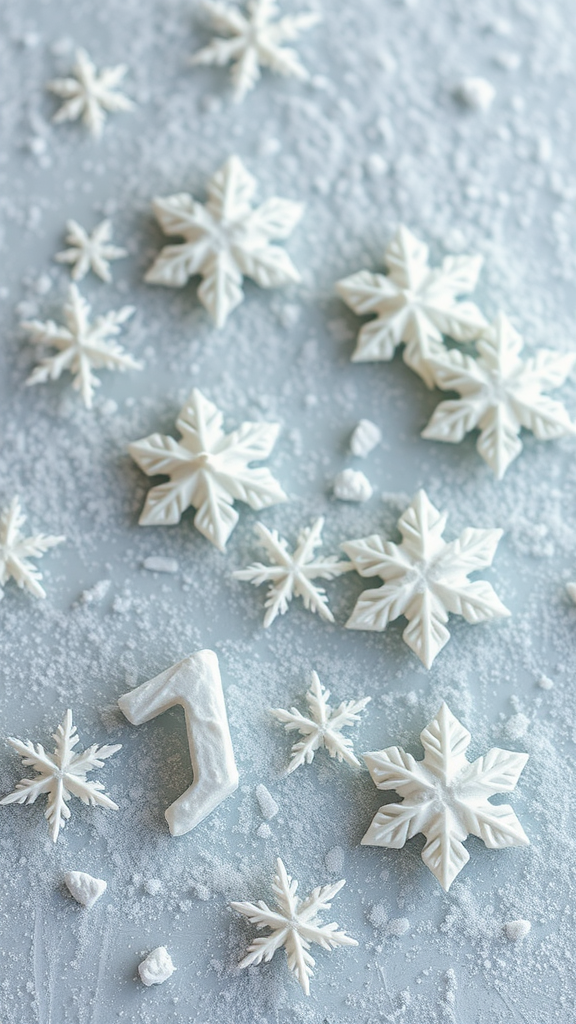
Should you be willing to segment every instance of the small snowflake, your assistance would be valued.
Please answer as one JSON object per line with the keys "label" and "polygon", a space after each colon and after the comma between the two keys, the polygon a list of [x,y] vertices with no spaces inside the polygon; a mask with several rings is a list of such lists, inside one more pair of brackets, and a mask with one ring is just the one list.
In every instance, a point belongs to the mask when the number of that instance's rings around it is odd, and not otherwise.
{"label": "small snowflake", "polygon": [[494,748],[471,764],[464,754],[471,741],[471,736],[444,703],[437,715],[419,736],[426,754],[420,763],[401,748],[395,746],[363,756],[374,782],[379,789],[396,791],[405,799],[397,803],[388,803],[379,809],[361,843],[398,850],[419,832],[427,838],[421,857],[446,891],[471,857],[462,844],[470,834],[479,837],[490,850],[513,846],[528,846],[529,842],[512,808],[506,804],[490,804],[488,797],[513,790],[528,759],[527,754]]}
{"label": "small snowflake", "polygon": [[72,265],[71,276],[74,281],[81,281],[86,275],[90,269],[104,281],[108,283],[112,280],[109,268],[109,262],[127,256],[127,250],[111,244],[112,228],[111,221],[107,219],[101,222],[90,235],[75,220],[69,219],[66,225],[67,232],[66,243],[71,247],[56,254],[55,258],[58,262]]}
{"label": "small snowflake", "polygon": [[44,322],[36,320],[23,322],[22,327],[30,333],[32,342],[38,345],[52,347],[58,350],[56,355],[44,358],[33,371],[26,383],[32,385],[58,379],[65,370],[73,375],[73,388],[79,391],[86,407],[91,409],[94,390],[101,382],[92,371],[98,369],[125,371],[129,369],[141,370],[141,364],[125,353],[121,346],[111,339],[120,334],[120,327],[134,314],[134,307],[130,306],[97,317],[92,324],[89,319],[91,307],[80,293],[76,285],[70,285],[68,299],[63,309],[65,326],[60,326],[51,320]]}
{"label": "small snowflake", "polygon": [[47,595],[40,583],[43,575],[29,562],[29,558],[40,558],[47,550],[64,542],[65,537],[42,535],[25,536],[21,531],[26,519],[21,509],[19,499],[15,497],[8,508],[4,509],[0,517],[0,600],[4,595],[3,588],[10,578],[13,578],[19,587],[27,590],[38,598],[44,599]]}
{"label": "small snowflake", "polygon": [[78,49],[76,55],[76,62],[72,69],[72,77],[55,79],[47,83],[47,89],[65,100],[52,119],[54,123],[77,120],[81,117],[84,123],[91,133],[97,137],[101,136],[107,112],[130,111],[134,108],[133,102],[115,89],[127,73],[127,65],[103,68],[100,74],[84,49]]}
{"label": "small snowflake", "polygon": [[186,242],[163,248],[145,277],[146,282],[171,287],[184,287],[191,276],[200,275],[203,280],[198,289],[198,297],[219,328],[223,327],[229,315],[243,300],[242,279],[248,276],[261,287],[269,289],[300,281],[300,276],[285,250],[280,246],[271,244],[271,239],[287,239],[302,216],[303,204],[273,196],[256,209],[250,204],[256,189],[256,180],[248,172],[239,157],[231,157],[210,180],[207,187],[208,201],[205,205],[198,203],[188,192],[153,200],[155,215],[164,233],[169,236],[182,236]]}
{"label": "small snowflake", "polygon": [[273,564],[267,565],[257,562],[245,569],[233,572],[233,578],[258,586],[266,582],[270,584],[265,606],[267,610],[264,619],[264,627],[269,627],[276,617],[286,613],[290,601],[296,596],[302,597],[305,608],[317,613],[328,622],[334,621],[324,589],[313,584],[314,579],[331,580],[352,569],[351,563],[338,561],[337,556],[314,557],[314,552],[322,543],[321,537],[324,521],[322,517],[316,520],[311,527],[302,529],[298,536],[295,552],[291,553],[286,540],[280,537],[276,530],[270,530],[261,523],[257,523],[255,529],[261,544],[267,551]]}
{"label": "small snowflake", "polygon": [[498,479],[502,479],[511,462],[518,457],[523,447],[519,436],[522,428],[528,429],[540,440],[550,440],[576,433],[565,406],[543,394],[545,388],[555,389],[563,384],[574,366],[576,354],[540,349],[529,360],[520,357],[523,345],[521,338],[504,315],[500,313],[489,332],[476,344],[480,356],[476,359],[455,350],[448,351],[429,363],[437,386],[446,391],[457,391],[461,397],[440,403],[422,434],[423,438],[453,443],[459,443],[470,430],[480,429],[476,448]]}
{"label": "small snowflake", "polygon": [[306,695],[310,713],[308,717],[302,714],[293,706],[289,711],[282,709],[272,709],[271,713],[281,722],[285,724],[286,731],[297,731],[306,738],[292,745],[292,759],[287,770],[287,775],[305,763],[311,763],[317,750],[322,747],[326,748],[331,757],[354,766],[361,766],[354,753],[352,742],[349,738],[342,736],[342,729],[353,725],[360,720],[360,714],[372,698],[369,697],[343,702],[334,710],[329,704],[330,691],[321,684],[317,673],[313,670],[311,685]]}
{"label": "small snowflake", "polygon": [[84,751],[74,753],[74,748],[79,741],[76,727],[72,723],[72,712],[68,709],[62,723],[53,735],[56,745],[53,755],[47,754],[42,745],[11,738],[7,741],[21,757],[24,767],[32,767],[39,777],[33,779],[21,779],[13,792],[0,800],[1,805],[34,803],[39,796],[46,794],[48,798],[45,815],[53,842],[57,841],[60,829],[71,816],[68,803],[74,795],[85,804],[117,810],[117,806],[104,791],[104,786],[98,781],[89,781],[86,777],[87,773],[103,766],[103,762],[122,747],[118,744],[98,747],[95,743]]}
{"label": "small snowflake", "polygon": [[267,468],[253,468],[250,463],[268,458],[275,444],[279,430],[278,424],[246,422],[228,436],[222,429],[223,416],[216,406],[205,398],[198,389],[194,389],[176,421],[176,427],[182,436],[179,442],[168,436],[153,434],[128,446],[131,457],[148,476],[166,475],[170,477],[169,482],[153,487],[149,493],[139,521],[141,525],[172,525],[177,523],[188,506],[197,509],[193,525],[222,552],[238,518],[238,514],[232,506],[235,499],[245,502],[256,511],[286,500],[286,496]]}
{"label": "small snowflake", "polygon": [[278,949],[282,947],[286,949],[289,970],[294,973],[305,993],[309,996],[309,987],[315,961],[309,952],[311,944],[316,944],[327,950],[342,946],[357,946],[358,942],[338,929],[338,925],[334,922],[324,925],[317,920],[320,914],[330,909],[332,900],[345,884],[344,880],[313,889],[309,896],[302,900],[296,894],[298,883],[288,875],[280,857],[276,862],[276,873],[272,888],[274,893],[277,909],[272,909],[261,899],[256,904],[248,902],[232,902],[230,906],[259,928],[269,927],[271,934],[254,940],[249,947],[247,956],[239,963],[240,969],[270,961]]}
{"label": "small snowflake", "polygon": [[294,50],[282,45],[298,38],[300,33],[314,26],[321,20],[318,14],[310,12],[274,20],[279,14],[278,5],[272,0],[247,0],[247,18],[236,7],[214,0],[205,0],[203,7],[212,22],[214,29],[230,38],[216,38],[192,57],[191,64],[223,66],[232,63],[231,74],[235,102],[241,102],[255,86],[261,75],[260,67],[266,67],[279,74],[307,81],[310,77]]}
{"label": "small snowflake", "polygon": [[434,377],[428,365],[429,358],[444,351],[443,334],[459,342],[469,342],[479,337],[488,325],[475,303],[458,301],[457,296],[474,291],[483,262],[480,256],[447,256],[436,270],[430,267],[428,247],[414,236],[405,226],[401,226],[386,250],[384,261],[388,272],[386,276],[363,270],[337,283],[337,289],[344,301],[359,315],[376,314],[376,318],[365,324],[360,331],[352,361],[390,361],[400,343],[405,342],[404,360],[432,389]]}
{"label": "small snowflake", "polygon": [[422,489],[400,518],[398,525],[404,541],[399,545],[384,541],[379,534],[344,543],[342,547],[362,577],[382,577],[385,586],[363,591],[347,624],[350,629],[381,631],[393,620],[403,614],[409,621],[402,637],[428,669],[448,640],[450,635],[445,625],[450,613],[461,615],[471,624],[510,615],[489,583],[483,580],[472,582],[467,578],[470,573],[491,565],[503,530],[466,528],[457,540],[447,543],[442,538],[448,516],[436,510]]}

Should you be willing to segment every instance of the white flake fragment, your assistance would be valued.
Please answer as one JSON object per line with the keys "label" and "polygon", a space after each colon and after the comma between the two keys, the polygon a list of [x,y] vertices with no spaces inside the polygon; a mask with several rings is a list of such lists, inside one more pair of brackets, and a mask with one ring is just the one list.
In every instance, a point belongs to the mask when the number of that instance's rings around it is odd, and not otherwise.
{"label": "white flake fragment", "polygon": [[375,447],[381,442],[382,436],[380,428],[369,419],[361,419],[356,426],[351,436],[350,443],[350,450],[353,456],[362,458],[366,458]]}
{"label": "white flake fragment", "polygon": [[486,112],[491,107],[496,95],[496,89],[489,81],[481,77],[470,76],[463,79],[454,89],[454,94],[457,99],[466,106],[475,111]]}
{"label": "white flake fragment", "polygon": [[566,585],[566,590],[572,602],[576,604],[576,582],[568,582]]}
{"label": "white flake fragment", "polygon": [[104,579],[99,581],[92,587],[82,592],[79,599],[79,603],[84,604],[96,604],[101,602],[106,596],[112,584],[111,579]]}
{"label": "white flake fragment", "polygon": [[509,940],[515,942],[523,939],[527,936],[531,929],[531,922],[523,919],[518,919],[505,923],[504,928],[506,936]]}
{"label": "white flake fragment", "polygon": [[176,574],[179,570],[179,564],[176,559],[162,556],[149,556],[143,560],[142,564],[144,569],[151,572],[170,574]]}
{"label": "white flake fragment", "polygon": [[343,501],[361,503],[369,500],[373,493],[372,487],[368,479],[362,471],[347,468],[335,476],[333,491],[336,498]]}
{"label": "white flake fragment", "polygon": [[276,816],[279,810],[279,806],[268,790],[262,783],[256,786],[255,793],[262,815],[265,819],[269,820]]}
{"label": "white flake fragment", "polygon": [[21,532],[26,519],[21,507],[18,497],[14,497],[10,505],[0,513],[0,601],[4,595],[3,588],[11,577],[19,588],[27,590],[38,598],[43,599],[47,596],[40,582],[43,576],[28,559],[42,557],[49,549],[65,542],[64,536],[51,536],[42,534],[27,536]]}
{"label": "white flake fragment", "polygon": [[129,111],[134,110],[134,103],[116,89],[128,70],[124,64],[113,67],[104,67],[99,74],[84,48],[76,51],[76,61],[71,72],[71,77],[54,79],[48,82],[46,88],[53,93],[65,100],[52,119],[56,124],[81,118],[88,129],[96,138],[101,136],[106,118],[106,112]]}
{"label": "white flake fragment", "polygon": [[67,234],[66,241],[69,248],[56,254],[55,258],[57,262],[72,265],[71,276],[74,281],[81,281],[86,275],[90,269],[106,283],[110,283],[112,279],[109,267],[110,262],[127,256],[127,250],[111,244],[112,230],[111,221],[107,219],[101,222],[90,235],[75,220],[69,219],[66,225]]}
{"label": "white flake fragment", "polygon": [[262,822],[256,831],[257,836],[262,839],[266,839],[270,838],[272,834],[272,830],[267,822]]}
{"label": "white flake fragment", "polygon": [[103,894],[107,888],[107,882],[101,879],[96,878],[87,873],[79,871],[69,871],[64,876],[65,883],[72,897],[80,904],[89,910]]}
{"label": "white flake fragment", "polygon": [[554,684],[552,680],[548,677],[546,675],[542,675],[538,680],[537,685],[542,689],[547,691],[553,688]]}
{"label": "white flake fragment", "polygon": [[150,952],[144,960],[138,965],[138,972],[142,983],[146,986],[158,985],[163,983],[170,978],[176,969],[165,946],[160,946]]}

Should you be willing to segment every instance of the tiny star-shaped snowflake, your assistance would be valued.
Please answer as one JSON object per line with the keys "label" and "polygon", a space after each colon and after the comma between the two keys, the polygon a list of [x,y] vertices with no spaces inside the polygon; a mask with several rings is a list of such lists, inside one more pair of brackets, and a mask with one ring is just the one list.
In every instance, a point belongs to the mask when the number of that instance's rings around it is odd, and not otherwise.
{"label": "tiny star-shaped snowflake", "polygon": [[447,351],[429,364],[436,383],[442,390],[459,392],[460,398],[441,402],[422,434],[423,438],[453,443],[459,443],[470,430],[480,429],[476,448],[498,479],[502,479],[508,467],[519,455],[523,446],[519,436],[521,428],[530,429],[538,440],[550,440],[574,434],[576,430],[563,404],[550,398],[542,393],[545,388],[557,388],[563,384],[574,366],[576,355],[539,348],[529,360],[520,358],[524,342],[504,314],[500,313],[489,331],[477,343],[479,358],[474,358],[455,350]]}
{"label": "tiny star-shaped snowflake", "polygon": [[14,791],[0,800],[1,805],[34,803],[39,796],[46,794],[48,798],[45,814],[53,842],[57,841],[60,829],[71,816],[68,804],[74,795],[85,804],[117,810],[117,806],[105,792],[101,782],[87,780],[87,773],[103,766],[104,761],[122,748],[119,744],[101,746],[94,744],[84,751],[73,752],[79,740],[76,727],[72,723],[72,712],[68,709],[62,723],[53,735],[56,745],[54,753],[49,755],[40,744],[9,738],[8,742],[21,757],[24,766],[33,768],[39,775],[34,779],[22,779],[16,786]]}
{"label": "tiny star-shaped snowflake", "polygon": [[305,763],[311,763],[318,749],[324,746],[331,757],[357,767],[361,765],[354,753],[352,741],[342,735],[342,729],[353,725],[360,720],[360,714],[370,701],[370,697],[342,702],[335,710],[329,705],[330,691],[321,684],[317,673],[313,670],[310,688],[305,696],[309,707],[309,716],[302,715],[294,706],[289,711],[282,709],[272,709],[271,712],[280,722],[285,723],[285,731],[298,731],[304,738],[293,745],[291,750],[292,758],[286,773],[289,774]]}
{"label": "tiny star-shaped snowflake", "polygon": [[276,19],[279,13],[279,6],[272,0],[249,0],[246,7],[249,16],[244,16],[237,7],[213,0],[205,0],[203,6],[215,30],[230,38],[216,38],[192,57],[192,65],[209,65],[222,66],[232,63],[231,74],[235,102],[240,103],[254,87],[261,76],[260,67],[266,67],[283,76],[293,76],[305,82],[310,76],[294,50],[282,45],[298,38],[300,33],[314,26],[321,20],[318,14],[311,12]]}
{"label": "tiny star-shaped snowflake", "polygon": [[399,849],[419,832],[426,836],[422,858],[446,892],[471,856],[462,844],[470,834],[479,837],[490,850],[530,844],[512,808],[506,804],[491,805],[488,798],[496,794],[513,791],[528,758],[527,754],[493,748],[471,764],[464,754],[471,741],[471,735],[444,703],[436,716],[419,736],[425,751],[424,759],[418,762],[401,748],[392,747],[363,756],[374,782],[379,789],[396,791],[405,799],[397,803],[389,803],[379,808],[361,844]]}
{"label": "tiny star-shaped snowflake", "polygon": [[467,575],[482,568],[490,566],[503,531],[499,529],[480,529],[466,528],[456,540],[447,544],[442,537],[448,516],[438,511],[429,500],[425,492],[421,489],[400,518],[398,526],[403,538],[401,545],[384,541],[379,534],[341,544],[358,573],[364,577],[381,577],[385,586],[363,591],[346,626],[351,629],[381,631],[393,620],[403,614],[409,621],[402,638],[428,669],[450,638],[446,624],[450,613],[461,615],[471,624],[510,615],[489,583],[483,580],[471,582]]}
{"label": "tiny star-shaped snowflake", "polygon": [[30,375],[26,383],[32,385],[58,379],[65,370],[73,375],[73,388],[79,391],[86,407],[92,408],[94,390],[101,382],[92,371],[96,369],[106,369],[124,372],[129,369],[140,370],[142,365],[124,352],[123,348],[112,339],[120,333],[121,326],[134,314],[134,307],[130,306],[97,317],[92,324],[89,319],[91,308],[74,284],[69,287],[68,299],[63,308],[65,326],[61,326],[50,320],[46,322],[35,320],[23,322],[22,327],[30,333],[33,344],[56,348],[57,354],[43,359]]}
{"label": "tiny star-shaped snowflake", "polygon": [[44,599],[47,595],[40,583],[43,575],[29,562],[29,558],[40,558],[47,550],[64,542],[65,537],[42,535],[25,536],[21,531],[26,519],[21,509],[19,500],[16,496],[0,516],[0,601],[4,595],[3,588],[10,578],[14,579],[19,587],[27,590],[38,598]]}
{"label": "tiny star-shaped snowflake", "polygon": [[112,279],[109,267],[110,262],[127,256],[127,250],[111,244],[112,228],[111,220],[107,219],[101,222],[90,235],[75,220],[69,219],[66,225],[67,232],[66,243],[70,248],[56,254],[55,258],[58,262],[72,265],[71,276],[74,281],[81,281],[86,275],[90,269],[105,282],[109,284]]}
{"label": "tiny star-shaped snowflake", "polygon": [[428,246],[417,238],[404,226],[400,227],[386,250],[384,260],[388,272],[386,276],[363,270],[338,282],[336,287],[343,300],[358,315],[376,314],[376,318],[368,322],[361,328],[352,361],[390,361],[400,343],[405,342],[404,360],[423,380],[430,389],[434,384],[434,377],[427,362],[431,357],[444,351],[443,334],[458,342],[469,342],[479,337],[488,325],[475,303],[457,300],[457,296],[474,291],[483,262],[480,256],[447,256],[439,268],[430,268]]}
{"label": "tiny star-shaped snowflake", "polygon": [[232,505],[235,500],[243,501],[256,511],[288,499],[279,484],[266,467],[252,467],[250,463],[268,458],[278,437],[279,425],[271,423],[246,422],[228,436],[222,429],[223,415],[198,389],[194,389],[176,421],[176,426],[181,435],[180,442],[166,435],[155,434],[129,445],[129,452],[141,469],[149,476],[166,475],[170,477],[169,482],[153,487],[149,492],[139,521],[141,525],[172,525],[178,523],[184,511],[191,506],[197,510],[193,525],[222,552],[239,517]]}
{"label": "tiny star-shaped snowflake", "polygon": [[315,557],[314,552],[322,544],[321,535],[325,519],[319,517],[311,527],[302,529],[298,536],[295,552],[291,553],[286,540],[280,537],[276,530],[270,530],[261,523],[257,523],[255,529],[260,542],[270,557],[272,564],[268,565],[258,562],[245,569],[233,572],[233,578],[258,586],[265,582],[270,584],[265,604],[266,612],[263,625],[266,629],[279,614],[285,614],[293,597],[301,596],[305,608],[318,613],[320,617],[330,622],[334,621],[324,589],[311,582],[317,578],[331,580],[354,568],[349,562],[338,561],[337,556]]}
{"label": "tiny star-shaped snowflake", "polygon": [[270,961],[277,950],[282,947],[286,949],[289,970],[294,974],[307,996],[315,962],[309,951],[313,943],[327,950],[342,946],[358,946],[357,941],[340,931],[336,923],[321,924],[318,919],[320,914],[330,909],[332,900],[345,884],[344,880],[316,888],[303,900],[296,896],[298,883],[288,875],[282,861],[279,857],[276,862],[276,873],[272,887],[277,909],[271,909],[263,899],[256,903],[244,902],[233,902],[229,905],[258,928],[269,928],[272,934],[257,938],[252,942],[244,959],[240,962],[239,967],[243,968]]}
{"label": "tiny star-shaped snowflake", "polygon": [[255,209],[251,204],[256,188],[256,181],[238,157],[232,156],[210,180],[207,187],[208,199],[206,204],[199,203],[187,192],[153,200],[154,213],[164,233],[169,236],[183,236],[185,243],[164,247],[145,277],[146,282],[171,287],[184,287],[191,277],[199,275],[203,278],[196,294],[219,328],[223,327],[229,315],[243,300],[242,279],[248,276],[262,288],[269,289],[300,281],[300,275],[285,250],[280,246],[271,244],[271,239],[287,239],[302,216],[303,204],[274,196]]}
{"label": "tiny star-shaped snowflake", "polygon": [[134,108],[134,103],[116,89],[126,74],[127,68],[125,64],[103,68],[99,74],[94,64],[84,49],[78,49],[76,53],[76,62],[72,69],[72,77],[55,79],[47,83],[46,89],[65,100],[52,119],[56,124],[81,118],[88,129],[96,138],[101,136],[107,112],[130,111]]}

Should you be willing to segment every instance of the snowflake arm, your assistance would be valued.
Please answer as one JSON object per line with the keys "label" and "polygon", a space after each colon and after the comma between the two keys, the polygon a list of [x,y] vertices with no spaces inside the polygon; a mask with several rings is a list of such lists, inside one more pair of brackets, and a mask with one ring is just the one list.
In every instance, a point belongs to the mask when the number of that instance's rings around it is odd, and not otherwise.
{"label": "snowflake arm", "polygon": [[72,70],[72,77],[55,79],[47,83],[47,89],[65,101],[52,118],[56,124],[81,118],[88,129],[96,137],[101,137],[107,112],[130,111],[134,108],[134,103],[116,89],[127,72],[127,65],[103,68],[99,75],[85,50],[79,49],[76,54],[76,62]]}
{"label": "snowflake arm", "polygon": [[66,227],[67,231],[66,242],[69,248],[56,254],[55,261],[73,266],[70,274],[74,281],[81,281],[86,275],[90,269],[105,282],[109,284],[112,279],[109,266],[110,262],[127,256],[127,250],[111,244],[112,230],[111,220],[105,220],[98,225],[90,235],[74,220],[68,220]]}
{"label": "snowflake arm", "polygon": [[39,558],[48,550],[64,542],[65,538],[61,536],[38,535],[26,536],[21,532],[26,519],[22,511],[19,500],[16,496],[0,516],[0,599],[3,595],[3,588],[11,577],[20,588],[26,589],[36,597],[42,599],[47,596],[41,584],[42,574],[30,563],[29,558]]}

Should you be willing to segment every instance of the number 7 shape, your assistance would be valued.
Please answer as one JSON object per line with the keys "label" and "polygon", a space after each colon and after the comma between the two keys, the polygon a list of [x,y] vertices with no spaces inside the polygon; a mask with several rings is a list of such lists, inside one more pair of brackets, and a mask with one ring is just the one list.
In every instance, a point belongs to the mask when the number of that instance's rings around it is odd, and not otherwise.
{"label": "number 7 shape", "polygon": [[169,668],[154,678],[119,698],[118,704],[126,718],[134,725],[139,725],[156,717],[178,703],[184,708],[190,756],[193,770],[193,783],[165,812],[171,835],[182,835],[193,829],[238,787],[238,776],[229,729],[217,656],[212,650],[201,650]]}

